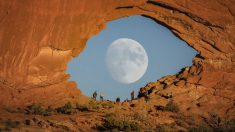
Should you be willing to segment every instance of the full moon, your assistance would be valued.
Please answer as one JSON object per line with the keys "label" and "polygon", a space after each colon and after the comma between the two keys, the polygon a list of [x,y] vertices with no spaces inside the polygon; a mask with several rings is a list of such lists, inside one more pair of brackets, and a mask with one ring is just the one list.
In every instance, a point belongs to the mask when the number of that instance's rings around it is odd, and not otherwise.
{"label": "full moon", "polygon": [[106,56],[106,64],[109,72],[113,79],[121,83],[128,84],[133,83],[139,80],[145,73],[147,69],[148,65],[148,57],[146,52],[142,45],[136,41],[131,39],[125,38],[121,38],[112,42],[112,43],[108,48]]}

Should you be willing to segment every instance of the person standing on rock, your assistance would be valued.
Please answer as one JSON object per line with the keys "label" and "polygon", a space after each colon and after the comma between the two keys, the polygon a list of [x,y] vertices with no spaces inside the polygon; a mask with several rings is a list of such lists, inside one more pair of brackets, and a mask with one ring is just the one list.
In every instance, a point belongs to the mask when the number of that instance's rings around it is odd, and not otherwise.
{"label": "person standing on rock", "polygon": [[100,94],[100,101],[103,101],[104,100],[104,96],[101,92]]}
{"label": "person standing on rock", "polygon": [[134,100],[134,89],[131,93],[131,100]]}
{"label": "person standing on rock", "polygon": [[96,100],[97,94],[96,90],[93,94],[93,99]]}
{"label": "person standing on rock", "polygon": [[116,102],[119,103],[120,101],[120,97],[117,97]]}

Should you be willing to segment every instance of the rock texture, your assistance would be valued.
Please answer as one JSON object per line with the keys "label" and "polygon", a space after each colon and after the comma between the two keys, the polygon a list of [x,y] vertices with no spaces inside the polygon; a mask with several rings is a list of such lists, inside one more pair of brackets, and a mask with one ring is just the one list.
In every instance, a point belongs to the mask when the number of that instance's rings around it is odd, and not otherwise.
{"label": "rock texture", "polygon": [[193,61],[193,66],[184,70],[176,76],[172,77],[168,77],[169,82],[161,79],[156,86],[160,85],[175,87],[172,91],[174,94],[179,88],[181,94],[185,89],[186,95],[176,97],[175,100],[182,103],[183,109],[187,110],[193,102],[198,102],[206,108],[217,109],[222,113],[234,113],[235,87],[235,7],[235,0],[199,0],[195,1],[187,0],[129,0],[122,1],[116,0],[94,0],[90,1],[84,0],[52,0],[48,1],[44,0],[26,0],[22,1],[12,0],[0,0],[0,100],[0,104],[5,107],[14,106],[24,106],[36,102],[45,105],[60,105],[67,101],[74,101],[85,100],[75,83],[68,81],[69,77],[65,70],[68,62],[74,57],[79,55],[85,47],[86,42],[91,36],[96,34],[105,28],[105,24],[109,21],[124,17],[135,15],[141,15],[148,17],[165,26],[173,32],[177,36],[200,53]]}

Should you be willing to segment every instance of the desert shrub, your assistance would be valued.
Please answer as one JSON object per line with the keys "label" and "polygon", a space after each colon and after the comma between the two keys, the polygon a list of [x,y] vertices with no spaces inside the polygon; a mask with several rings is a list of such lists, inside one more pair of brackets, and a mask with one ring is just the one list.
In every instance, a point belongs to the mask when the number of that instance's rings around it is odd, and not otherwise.
{"label": "desert shrub", "polygon": [[220,125],[216,127],[212,127],[211,129],[216,132],[235,132],[235,119],[230,120],[225,122],[220,123]]}
{"label": "desert shrub", "polygon": [[181,119],[176,119],[175,122],[178,126],[185,127],[185,121]]}
{"label": "desert shrub", "polygon": [[175,127],[176,128],[174,123],[170,123],[172,124],[160,124],[156,125],[155,131],[158,132],[162,132],[175,131]]}
{"label": "desert shrub", "polygon": [[159,132],[165,132],[166,130],[165,131],[165,126],[163,125],[157,125],[156,128],[156,130],[154,131]]}
{"label": "desert shrub", "polygon": [[190,132],[211,132],[212,130],[205,124],[201,124],[198,126],[191,127],[187,130]]}
{"label": "desert shrub", "polygon": [[193,127],[189,128],[189,132],[209,132],[213,131],[218,132],[234,132],[235,130],[235,119],[227,120],[229,121],[222,120],[219,116],[219,115],[213,113],[213,114],[210,113],[208,118],[204,120],[206,121],[205,122],[200,124],[200,125]]}
{"label": "desert shrub", "polygon": [[89,111],[89,109],[87,105],[84,105],[76,104],[76,109],[82,112],[87,111]]}
{"label": "desert shrub", "polygon": [[20,122],[18,121],[14,121],[10,119],[9,118],[6,122],[5,120],[5,130],[7,131],[11,131],[12,128],[17,128],[20,124]]}
{"label": "desert shrub", "polygon": [[29,106],[28,106],[26,110],[26,114],[30,114],[39,115],[43,115],[45,111],[41,106],[40,104],[33,104]]}
{"label": "desert shrub", "polygon": [[97,110],[101,108],[102,106],[101,107],[100,102],[94,100],[90,100],[89,103],[89,107],[93,110]]}
{"label": "desert shrub", "polygon": [[215,113],[209,113],[209,117],[207,118],[205,118],[205,120],[210,127],[214,128],[218,128],[222,125],[222,121],[219,115]]}
{"label": "desert shrub", "polygon": [[175,123],[179,126],[186,128],[189,128],[187,127],[191,126],[195,125],[195,121],[193,117],[191,116],[186,116],[180,113],[176,114],[178,115],[171,116],[175,119]]}
{"label": "desert shrub", "polygon": [[25,113],[24,109],[19,108],[15,109],[11,108],[5,108],[6,111],[10,113]]}
{"label": "desert shrub", "polygon": [[165,107],[164,108],[165,111],[178,112],[179,112],[179,108],[177,104],[172,101],[169,101]]}
{"label": "desert shrub", "polygon": [[55,110],[50,107],[46,109],[43,108],[43,106],[42,108],[40,104],[33,104],[29,106],[28,106],[26,110],[26,114],[30,114],[39,115],[49,116],[53,114],[51,113],[54,112],[54,111]]}
{"label": "desert shrub", "polygon": [[147,113],[145,112],[140,112],[142,113],[135,112],[133,116],[134,120],[142,121],[146,121],[148,117],[147,118]]}
{"label": "desert shrub", "polygon": [[45,110],[43,115],[46,116],[51,116],[53,112],[54,114],[55,111],[56,110],[50,107],[49,107],[46,109]]}
{"label": "desert shrub", "polygon": [[179,108],[177,104],[172,101],[169,101],[166,106],[156,105],[155,106],[156,110],[167,111],[175,112],[179,112]]}
{"label": "desert shrub", "polygon": [[235,131],[235,119],[233,119],[226,121],[226,119],[222,119],[218,114],[214,113],[209,113],[209,118],[206,118],[205,120],[208,125],[214,130],[212,131],[226,132],[230,132],[231,130],[231,132]]}
{"label": "desert shrub", "polygon": [[223,129],[226,131],[230,131],[228,132],[233,131],[235,131],[235,119],[232,119],[228,121],[224,124]]}
{"label": "desert shrub", "polygon": [[71,103],[69,102],[67,102],[64,106],[57,108],[57,112],[64,114],[71,114],[72,112],[72,108],[73,110]]}
{"label": "desert shrub", "polygon": [[98,101],[90,100],[89,103],[89,108],[93,110],[98,110],[102,108],[107,108],[105,109],[113,108],[113,103],[108,101],[104,101],[100,102]]}
{"label": "desert shrub", "polygon": [[108,130],[111,131],[115,130],[122,131],[139,131],[140,129],[140,127],[138,123],[131,121],[127,120],[123,120],[118,118],[113,114],[108,114],[105,117],[104,122],[100,127],[99,125],[98,130],[104,131]]}
{"label": "desert shrub", "polygon": [[195,124],[195,120],[194,120],[193,116],[186,116],[188,117],[184,118],[187,124],[190,125],[194,125]]}
{"label": "desert shrub", "polygon": [[113,108],[113,103],[108,101],[109,102],[101,102],[102,107],[105,108]]}
{"label": "desert shrub", "polygon": [[200,124],[193,126],[189,127],[188,130],[190,132],[212,132],[212,130],[205,122],[201,122]]}

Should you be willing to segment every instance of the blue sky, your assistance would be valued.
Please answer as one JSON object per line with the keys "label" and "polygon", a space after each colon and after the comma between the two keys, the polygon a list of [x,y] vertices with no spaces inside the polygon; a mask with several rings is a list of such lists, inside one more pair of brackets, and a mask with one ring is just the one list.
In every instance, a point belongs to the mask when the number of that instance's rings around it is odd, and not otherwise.
{"label": "blue sky", "polygon": [[[132,16],[112,21],[107,24],[107,28],[102,31],[88,40],[85,50],[77,57],[72,60],[68,65],[67,71],[71,76],[70,80],[76,81],[78,86],[85,95],[91,96],[94,91],[105,94],[105,99],[114,100],[119,96],[121,100],[130,99],[130,92],[135,89],[135,95],[137,95],[139,88],[146,85],[148,82],[155,81],[164,76],[172,74],[179,72],[181,68],[192,65],[192,58],[198,53],[186,44],[186,43],[175,36],[166,28],[158,24],[152,20],[148,18],[141,16]],[[110,44],[115,40],[120,38],[129,38],[139,42],[144,48],[148,55],[148,67],[146,72],[141,79],[131,84],[123,84],[113,80],[107,69],[105,60],[107,50]]]}

